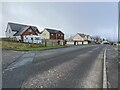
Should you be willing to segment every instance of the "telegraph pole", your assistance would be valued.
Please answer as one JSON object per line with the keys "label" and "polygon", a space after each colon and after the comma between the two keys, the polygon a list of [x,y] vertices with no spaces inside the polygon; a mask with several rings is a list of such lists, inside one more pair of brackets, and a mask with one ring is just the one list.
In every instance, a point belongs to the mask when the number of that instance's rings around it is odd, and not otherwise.
{"label": "telegraph pole", "polygon": [[118,3],[118,42],[120,42],[120,0]]}

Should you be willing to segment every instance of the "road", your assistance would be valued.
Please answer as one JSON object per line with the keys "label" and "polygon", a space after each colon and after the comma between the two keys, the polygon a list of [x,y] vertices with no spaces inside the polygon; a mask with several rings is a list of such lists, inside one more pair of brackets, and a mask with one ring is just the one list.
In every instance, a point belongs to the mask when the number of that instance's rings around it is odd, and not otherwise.
{"label": "road", "polygon": [[3,82],[3,88],[21,88],[19,87],[26,88],[102,88],[102,79],[103,74],[102,72],[103,54],[104,46],[102,45],[97,45],[89,46],[85,45],[87,46],[73,46],[65,48],[48,50],[42,51],[35,51],[25,52],[21,57],[17,58],[17,60],[12,63],[6,68],[3,71],[3,78],[2,76]]}

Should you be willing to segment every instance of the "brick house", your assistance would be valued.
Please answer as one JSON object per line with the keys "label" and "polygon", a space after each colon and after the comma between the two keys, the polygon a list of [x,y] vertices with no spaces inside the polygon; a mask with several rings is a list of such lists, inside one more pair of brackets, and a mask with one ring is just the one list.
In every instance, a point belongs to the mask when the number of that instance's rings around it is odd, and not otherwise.
{"label": "brick house", "polygon": [[41,37],[44,39],[51,40],[64,40],[64,33],[62,31],[58,30],[45,28],[41,33]]}
{"label": "brick house", "polygon": [[40,36],[40,33],[37,27],[36,26],[24,25],[23,24],[13,23],[9,22],[7,26],[7,28],[5,32],[6,32],[6,37],[9,38],[14,38],[14,39],[23,41],[23,37],[25,36],[32,35],[36,36],[34,35],[39,36]]}

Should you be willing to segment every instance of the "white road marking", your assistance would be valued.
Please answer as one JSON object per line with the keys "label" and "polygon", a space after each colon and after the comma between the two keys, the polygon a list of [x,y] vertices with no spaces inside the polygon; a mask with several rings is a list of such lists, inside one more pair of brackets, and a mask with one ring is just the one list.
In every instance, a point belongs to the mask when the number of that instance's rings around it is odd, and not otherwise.
{"label": "white road marking", "polygon": [[111,88],[111,86],[108,80],[108,87]]}
{"label": "white road marking", "polygon": [[103,88],[107,88],[108,87],[107,84],[107,78],[106,65],[106,50],[105,48],[104,55],[104,60],[103,73]]}
{"label": "white road marking", "polygon": [[88,51],[87,53],[92,53],[94,51],[90,50],[92,51]]}
{"label": "white road marking", "polygon": [[99,47],[95,48],[94,47],[93,51],[97,50]]}

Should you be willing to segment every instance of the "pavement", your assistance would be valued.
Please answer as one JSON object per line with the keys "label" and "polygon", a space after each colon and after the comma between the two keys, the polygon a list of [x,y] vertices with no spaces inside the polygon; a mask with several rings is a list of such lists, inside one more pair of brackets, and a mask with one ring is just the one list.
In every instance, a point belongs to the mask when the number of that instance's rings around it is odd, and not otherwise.
{"label": "pavement", "polygon": [[[107,72],[108,86],[108,88],[114,88],[118,88],[118,80],[119,82],[118,77],[118,61],[119,63],[118,58],[118,52],[117,51],[114,47],[110,46],[105,47],[107,48],[106,51],[107,49],[106,53],[107,51],[106,57],[108,58],[106,60]],[[110,89],[108,89],[108,90],[109,90]]]}
{"label": "pavement", "polygon": [[103,84],[102,80],[103,78],[103,57],[104,45],[93,45],[89,46],[85,45],[87,46],[73,46],[65,48],[48,50],[42,51],[34,51],[26,52],[23,54],[18,58],[12,62],[7,66],[3,70],[2,74],[3,74],[2,78],[3,82],[3,88],[102,88]]}

